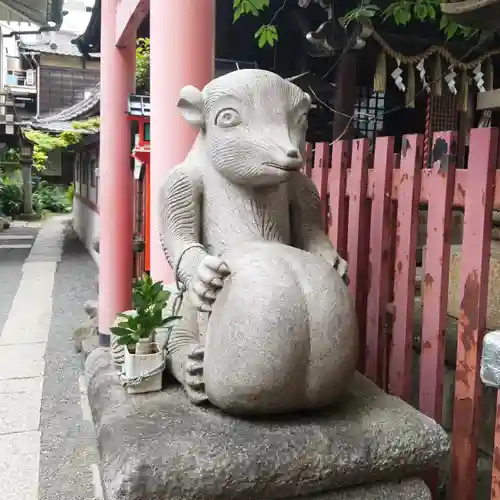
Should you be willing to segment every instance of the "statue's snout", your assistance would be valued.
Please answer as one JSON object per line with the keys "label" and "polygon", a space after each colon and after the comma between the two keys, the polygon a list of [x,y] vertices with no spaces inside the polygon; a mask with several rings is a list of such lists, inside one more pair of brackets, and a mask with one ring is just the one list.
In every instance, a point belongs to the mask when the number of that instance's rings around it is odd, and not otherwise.
{"label": "statue's snout", "polygon": [[280,162],[284,169],[291,170],[296,170],[302,167],[303,159],[299,149],[291,145],[288,147],[284,148],[284,153],[283,157]]}

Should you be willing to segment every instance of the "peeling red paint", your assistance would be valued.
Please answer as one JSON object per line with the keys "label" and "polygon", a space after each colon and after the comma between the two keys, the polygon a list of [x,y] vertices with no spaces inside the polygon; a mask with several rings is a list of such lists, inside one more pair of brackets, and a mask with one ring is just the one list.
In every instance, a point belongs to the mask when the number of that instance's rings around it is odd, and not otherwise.
{"label": "peeling red paint", "polygon": [[401,160],[399,173],[404,182],[396,183],[398,187],[398,198],[394,263],[395,261],[394,278],[394,303],[393,332],[389,370],[389,385],[391,392],[409,402],[411,398],[411,385],[413,310],[415,287],[416,251],[419,222],[419,205],[422,177],[422,167],[421,162],[417,161],[417,154],[422,151],[423,136],[410,135],[406,136],[409,146],[406,151],[406,155],[401,155]]}
{"label": "peeling red paint", "polygon": [[467,276],[464,292],[460,307],[460,318],[464,327],[462,334],[459,340],[463,345],[466,351],[470,351],[475,345],[475,329],[478,324],[478,316],[477,305],[479,298],[479,285],[477,271],[475,270]]}
{"label": "peeling red paint", "polygon": [[432,286],[434,282],[434,278],[428,273],[426,273],[424,277],[424,283],[426,288],[427,288]]}

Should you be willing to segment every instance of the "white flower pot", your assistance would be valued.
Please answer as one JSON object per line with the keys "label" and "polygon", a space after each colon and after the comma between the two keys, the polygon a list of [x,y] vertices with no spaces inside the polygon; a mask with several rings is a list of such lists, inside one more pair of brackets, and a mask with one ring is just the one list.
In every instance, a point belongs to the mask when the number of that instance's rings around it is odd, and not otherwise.
{"label": "white flower pot", "polygon": [[[138,377],[154,370],[160,366],[164,360],[164,353],[155,342],[152,344],[155,352],[150,354],[140,354],[142,345],[138,343],[136,349],[139,353],[131,352],[128,346],[124,351],[124,363],[122,372],[127,379]],[[130,394],[144,393],[158,391],[162,390],[162,371],[142,381],[136,385],[131,385],[127,384],[127,392]],[[149,341],[145,341],[149,344]]]}

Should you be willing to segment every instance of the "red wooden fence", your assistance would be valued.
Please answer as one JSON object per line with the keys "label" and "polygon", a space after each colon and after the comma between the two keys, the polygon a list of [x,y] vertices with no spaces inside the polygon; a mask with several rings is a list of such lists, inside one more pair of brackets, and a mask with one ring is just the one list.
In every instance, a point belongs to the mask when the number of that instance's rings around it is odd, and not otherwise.
{"label": "red wooden fence", "polygon": [[[312,178],[321,195],[323,221],[332,241],[349,263],[350,287],[359,319],[361,340],[363,347],[359,368],[385,390],[407,401],[411,399],[412,355],[418,216],[419,204],[426,204],[428,212],[427,240],[422,281],[423,306],[418,407],[421,411],[441,423],[442,418],[444,361],[450,253],[450,236],[452,207],[465,208],[461,269],[461,304],[458,333],[458,344],[450,477],[447,498],[454,500],[475,500],[478,431],[480,424],[481,383],[479,377],[479,363],[485,330],[492,215],[493,207],[500,209],[500,171],[496,170],[498,151],[498,131],[494,129],[476,129],[471,132],[468,170],[456,169],[457,142],[454,131],[434,134],[431,169],[423,169],[423,137],[415,135],[403,137],[400,157],[394,154],[394,138],[377,138],[372,157],[369,140],[337,141],[331,149],[326,142],[308,146],[305,173]],[[500,395],[498,400],[491,498],[500,498]]]}

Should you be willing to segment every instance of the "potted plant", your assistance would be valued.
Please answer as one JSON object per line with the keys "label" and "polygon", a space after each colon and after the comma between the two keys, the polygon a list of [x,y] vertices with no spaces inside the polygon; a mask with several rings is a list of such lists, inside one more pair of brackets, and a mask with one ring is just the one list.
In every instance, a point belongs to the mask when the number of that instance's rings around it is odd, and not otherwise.
{"label": "potted plant", "polygon": [[133,310],[117,315],[122,320],[109,330],[118,338],[117,343],[124,346],[125,359],[122,369],[122,380],[130,394],[158,391],[162,389],[162,374],[166,357],[155,341],[156,329],[170,325],[180,317],[176,316],[164,316],[164,311],[171,293],[164,289],[161,281],[155,283],[149,275],[145,274],[142,278],[135,280],[132,295]]}

